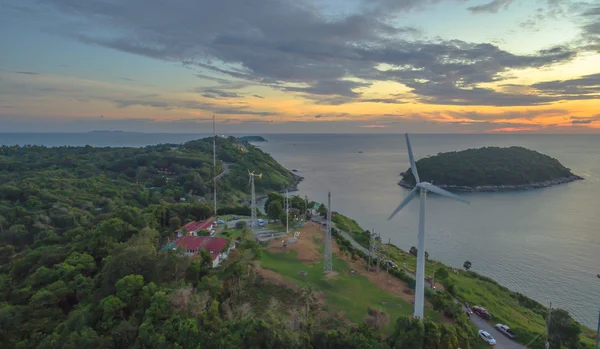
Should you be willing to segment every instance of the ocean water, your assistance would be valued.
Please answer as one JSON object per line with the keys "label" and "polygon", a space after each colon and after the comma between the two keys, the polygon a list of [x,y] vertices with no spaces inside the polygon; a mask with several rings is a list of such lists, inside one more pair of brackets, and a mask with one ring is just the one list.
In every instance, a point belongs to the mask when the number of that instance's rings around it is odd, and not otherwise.
{"label": "ocean water", "polygon": [[[430,194],[427,199],[426,220],[426,249],[432,258],[458,268],[468,259],[473,263],[473,270],[493,278],[509,288],[529,296],[537,301],[566,309],[579,321],[594,329],[600,305],[600,280],[596,276],[600,271],[600,149],[600,135],[417,135],[410,136],[416,159],[441,152],[486,146],[523,146],[553,156],[586,180],[535,190],[499,193],[461,193],[472,202],[468,205]],[[327,192],[331,191],[333,209],[355,219],[366,229],[371,229],[405,250],[417,244],[418,201],[409,204],[390,222],[388,216],[409,191],[397,185],[399,174],[409,168],[404,135],[388,135],[264,134],[269,143],[255,143],[289,169],[295,169],[305,178],[299,187],[299,193],[317,201],[326,202]],[[0,134],[0,144],[15,144],[121,146],[142,146],[161,143],[179,143],[202,137],[197,134],[94,133],[90,134]]]}
{"label": "ocean water", "polygon": [[[600,271],[600,136],[526,135],[411,135],[411,142],[416,159],[441,152],[486,146],[523,146],[555,157],[576,174],[583,176],[585,180],[543,189],[503,193],[461,193],[472,202],[468,205],[431,194],[427,196],[426,219],[426,249],[432,258],[458,268],[467,260],[472,262],[474,271],[487,275],[509,288],[522,293],[544,304],[568,309],[578,321],[595,329],[600,303],[600,280],[596,276]],[[332,209],[356,219],[364,229],[371,229],[405,250],[417,245],[418,200],[405,207],[391,222],[386,219],[409,191],[397,185],[400,173],[410,168],[404,135],[264,135],[270,141],[259,146],[288,168],[297,170],[305,179],[299,186],[300,193],[320,202],[326,202],[328,190],[332,192]]]}

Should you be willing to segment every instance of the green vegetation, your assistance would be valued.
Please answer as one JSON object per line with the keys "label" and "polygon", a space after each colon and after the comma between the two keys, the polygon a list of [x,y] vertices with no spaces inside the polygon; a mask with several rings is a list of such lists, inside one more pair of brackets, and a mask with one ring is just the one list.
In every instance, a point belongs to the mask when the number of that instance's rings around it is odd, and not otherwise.
{"label": "green vegetation", "polygon": [[[557,160],[541,153],[523,148],[514,146],[509,148],[489,147],[453,152],[441,153],[435,156],[424,158],[416,162],[421,181],[435,182],[436,185],[465,187],[526,185],[567,178],[574,175]],[[402,182],[412,186],[416,181],[410,169],[402,174]]]}
{"label": "green vegetation", "polygon": [[[454,269],[434,260],[428,260],[425,266],[425,276],[436,276],[436,281],[441,283],[450,294],[462,303],[467,302],[471,305],[479,305],[488,310],[493,316],[492,324],[501,323],[508,325],[517,335],[517,341],[526,345],[536,338],[529,348],[544,348],[544,336],[538,336],[545,333],[545,326],[548,308],[520,293],[512,291],[490,278],[471,271],[463,271],[458,268]],[[594,348],[595,332],[580,325],[565,311],[560,309],[553,309],[553,314],[557,314],[554,343],[562,340],[563,346]],[[383,244],[384,254],[389,255],[401,268],[405,264],[408,271],[413,273],[416,268],[416,256],[390,244]],[[427,297],[433,304],[440,303],[439,310],[444,310],[448,308],[448,302],[443,300],[439,302],[435,293],[426,292]],[[350,226],[348,222],[356,222],[337,213],[334,217],[346,228]],[[338,243],[348,250],[352,250],[351,245],[344,240]],[[350,235],[361,236],[359,227],[353,226],[354,232]],[[367,249],[369,242],[367,238],[366,242],[358,242]],[[397,273],[398,277],[405,279],[405,273]],[[365,258],[358,250],[351,251]],[[471,269],[470,261],[465,269]],[[369,234],[363,231],[362,235]]]}
{"label": "green vegetation", "polygon": [[[340,271],[338,275],[331,277],[323,275],[323,261],[308,265],[299,261],[295,251],[290,251],[284,254],[275,254],[264,252],[261,257],[261,267],[274,271],[300,286],[311,284],[318,290],[322,290],[326,300],[326,310],[331,313],[341,311],[345,313],[345,317],[356,323],[361,323],[367,315],[367,310],[371,307],[382,307],[391,319],[395,319],[399,316],[406,316],[412,313],[412,305],[399,298],[395,297],[379,288],[365,277],[359,274],[351,275],[345,271],[350,267],[342,260],[334,257],[333,264],[334,270]],[[307,272],[306,276],[301,275],[300,272]],[[430,311],[430,314],[437,318],[436,314]]]}
{"label": "green vegetation", "polygon": [[241,136],[236,138],[238,138],[238,140],[245,142],[267,142],[267,141],[264,137],[260,136]]}
{"label": "green vegetation", "polygon": [[[204,219],[213,215],[211,205],[197,201],[210,195],[212,172],[212,143],[206,139],[179,145],[161,145],[142,148],[44,147],[0,147],[0,341],[2,349],[86,349],[295,348],[406,348],[409,342],[425,348],[419,324],[411,323],[404,317],[390,318],[391,326],[386,326],[382,312],[374,307],[387,299],[391,316],[405,315],[407,310],[398,300],[357,277],[339,274],[338,278],[322,279],[309,269],[307,277],[298,277],[297,271],[301,266],[289,256],[272,256],[246,236],[246,228],[222,230],[219,234],[231,240],[240,239],[240,243],[218,269],[211,269],[212,260],[207,251],[201,251],[198,258],[190,258],[180,251],[161,248],[186,221]],[[226,174],[219,179],[220,194],[232,204],[247,196],[247,168],[253,169],[264,174],[256,183],[258,191],[279,190],[290,184],[294,176],[251,144],[241,150],[234,138],[218,138],[218,153]],[[439,340],[427,338],[427,348],[468,349],[475,339],[472,329],[461,329],[465,321],[457,319],[459,326],[423,323],[425,333],[440,333]],[[308,280],[299,291],[275,285],[262,278],[254,267],[258,260],[289,278]],[[348,316],[360,325],[341,324],[338,318],[319,315],[315,293],[324,290],[330,309],[348,308]],[[218,212],[224,215],[248,215],[248,207],[222,204]],[[449,279],[458,294],[462,286],[450,272]],[[379,334],[380,329],[391,331],[392,335],[384,340]],[[560,344],[572,346],[572,337],[565,336]],[[299,210],[306,200],[290,200]],[[334,267],[344,270],[348,267],[337,259]],[[317,262],[312,269],[322,270]]]}

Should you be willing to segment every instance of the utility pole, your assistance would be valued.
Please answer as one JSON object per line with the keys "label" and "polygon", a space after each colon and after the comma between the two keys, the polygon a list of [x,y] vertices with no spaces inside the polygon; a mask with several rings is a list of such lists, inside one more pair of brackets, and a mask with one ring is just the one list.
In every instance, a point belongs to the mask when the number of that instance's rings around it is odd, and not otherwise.
{"label": "utility pole", "polygon": [[370,232],[369,247],[369,253],[368,266],[368,270],[370,273],[371,266],[371,262],[373,251],[373,231]]}
{"label": "utility pole", "polygon": [[288,189],[286,189],[285,205],[286,213],[286,233],[289,233],[289,202]]}
{"label": "utility pole", "polygon": [[324,266],[324,271],[325,273],[333,271],[332,250],[332,246],[331,223],[332,212],[331,203],[331,194],[329,191],[328,196],[327,219],[327,228],[325,242]]}
{"label": "utility pole", "polygon": [[596,347],[596,349],[598,349],[599,345],[600,335],[600,310],[599,313],[598,326],[597,330]]}
{"label": "utility pole", "polygon": [[[599,349],[600,333],[600,310],[599,312],[598,324],[597,328],[596,345],[596,349]],[[600,278],[600,274],[597,274],[597,277]]]}
{"label": "utility pole", "polygon": [[551,319],[552,303],[550,302],[547,320],[546,337],[545,348],[548,349],[549,349],[550,345],[549,341],[550,323]]}
{"label": "utility pole", "polygon": [[214,215],[217,216],[217,185],[216,164],[216,142],[215,121],[215,114],[213,111],[213,179],[214,191],[213,195],[214,207]]}

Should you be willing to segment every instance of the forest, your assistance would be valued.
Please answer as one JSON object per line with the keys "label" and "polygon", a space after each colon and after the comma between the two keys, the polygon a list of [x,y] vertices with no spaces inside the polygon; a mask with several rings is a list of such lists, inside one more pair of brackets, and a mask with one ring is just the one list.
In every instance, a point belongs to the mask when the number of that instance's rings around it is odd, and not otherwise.
{"label": "forest", "polygon": [[[556,159],[538,152],[521,147],[514,146],[509,148],[489,147],[452,152],[441,153],[437,155],[420,159],[416,162],[419,175],[421,181],[433,182],[437,185],[446,186],[456,186],[467,187],[525,185],[566,178],[574,176],[569,169],[565,167]],[[415,185],[415,177],[410,169],[401,174],[402,178],[401,183]]]}

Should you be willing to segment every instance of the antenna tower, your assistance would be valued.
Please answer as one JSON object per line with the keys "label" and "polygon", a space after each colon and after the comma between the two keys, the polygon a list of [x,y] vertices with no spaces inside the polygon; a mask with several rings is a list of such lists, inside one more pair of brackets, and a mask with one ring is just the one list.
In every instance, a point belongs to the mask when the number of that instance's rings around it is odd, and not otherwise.
{"label": "antenna tower", "polygon": [[325,273],[333,271],[332,262],[332,246],[331,223],[331,217],[332,213],[331,206],[331,194],[329,191],[328,195],[327,224],[326,239],[325,243],[324,266],[324,271]]}
{"label": "antenna tower", "polygon": [[249,170],[249,181],[251,184],[251,212],[250,227],[252,228],[256,228],[257,226],[257,215],[256,208],[257,210],[256,200],[255,187],[254,178],[257,177],[262,178],[262,173],[256,175],[253,170],[251,173]]}
{"label": "antenna tower", "polygon": [[214,211],[215,217],[217,214],[217,185],[216,164],[216,142],[215,121],[215,113],[213,113],[213,177],[214,191],[213,195],[214,207]]}

